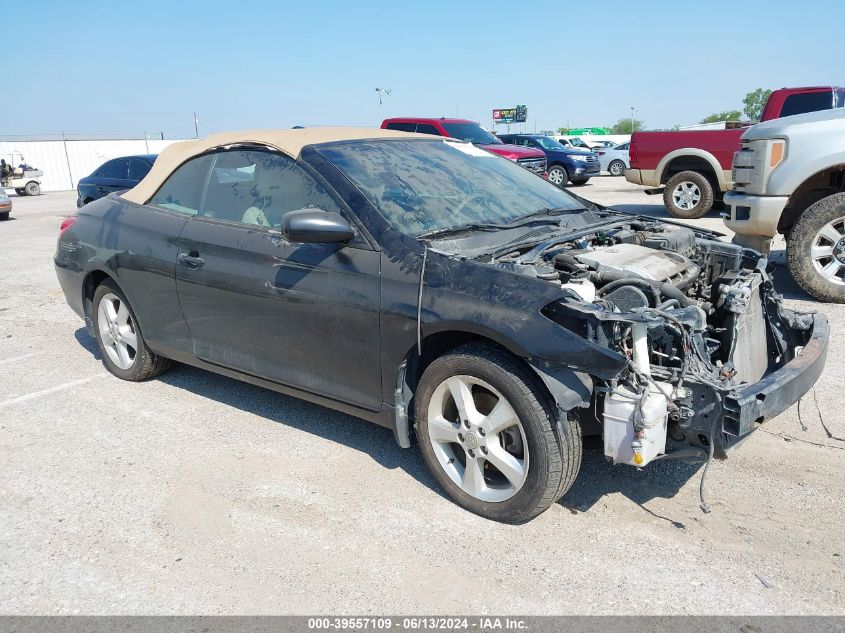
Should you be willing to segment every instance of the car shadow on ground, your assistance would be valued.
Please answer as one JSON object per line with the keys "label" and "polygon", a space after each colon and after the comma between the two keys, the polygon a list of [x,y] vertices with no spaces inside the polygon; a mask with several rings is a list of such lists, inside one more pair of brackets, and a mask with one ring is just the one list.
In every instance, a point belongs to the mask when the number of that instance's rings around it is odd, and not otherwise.
{"label": "car shadow on ground", "polygon": [[[396,444],[392,431],[331,409],[204,370],[178,363],[156,380],[190,393],[352,448],[368,455],[386,469],[400,468],[417,481],[442,497],[448,498],[427,470],[417,449],[405,450]],[[671,523],[678,528],[685,528],[683,524],[645,508],[642,504],[654,498],[672,498],[701,466],[701,462],[689,463],[676,460],[658,461],[641,470],[625,465],[614,465],[604,457],[599,438],[585,438],[585,449],[580,473],[571,489],[558,502],[573,513],[586,512],[606,495],[618,492],[636,503],[646,512]],[[95,339],[82,326],[73,333],[79,345],[100,361],[101,355]]]}
{"label": "car shadow on ground", "polygon": [[[384,468],[391,469],[401,468],[416,480],[445,498],[445,495],[428,472],[417,450],[408,450],[398,447],[391,430],[334,410],[241,381],[176,362],[173,367],[155,380],[199,396],[240,410],[320,437],[346,446],[367,454]],[[80,345],[99,360],[101,356],[96,342],[84,328],[79,328],[74,334]]]}
{"label": "car shadow on ground", "polygon": [[[572,487],[558,502],[574,514],[588,511],[605,496],[614,493],[619,493],[636,504],[645,512],[668,522],[678,529],[687,527],[681,522],[658,514],[643,505],[655,498],[672,498],[703,466],[704,460],[689,460],[667,459],[653,462],[643,469],[638,469],[628,465],[620,464],[614,465],[604,454],[602,448],[588,447],[584,451],[580,473]],[[600,446],[600,442],[591,441],[588,445]],[[680,444],[673,449],[683,448]],[[586,438],[593,441],[597,438]]]}

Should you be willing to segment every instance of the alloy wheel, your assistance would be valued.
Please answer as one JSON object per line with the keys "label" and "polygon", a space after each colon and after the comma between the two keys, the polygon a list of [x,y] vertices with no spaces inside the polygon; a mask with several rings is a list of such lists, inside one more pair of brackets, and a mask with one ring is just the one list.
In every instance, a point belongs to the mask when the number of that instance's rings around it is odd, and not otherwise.
{"label": "alloy wheel", "polygon": [[679,208],[685,210],[690,210],[697,206],[701,199],[701,192],[699,188],[694,182],[688,181],[683,181],[676,186],[672,193],[674,204]]}
{"label": "alloy wheel", "polygon": [[98,328],[103,347],[112,362],[120,369],[127,370],[132,367],[137,356],[137,335],[134,323],[126,305],[118,296],[112,293],[107,293],[101,298],[98,308]]}
{"label": "alloy wheel", "polygon": [[561,186],[565,185],[565,177],[562,171],[557,168],[553,168],[548,175],[548,180],[557,186]]}
{"label": "alloy wheel", "polygon": [[513,407],[499,391],[481,379],[466,375],[457,375],[449,378],[438,385],[431,397],[428,409],[428,438],[439,465],[450,479],[466,493],[479,500],[489,502],[503,502],[517,494],[525,482],[529,466],[528,446],[523,427]]}
{"label": "alloy wheel", "polygon": [[814,267],[824,278],[833,283],[845,285],[845,278],[842,277],[845,270],[845,218],[840,217],[826,224],[818,231],[813,240],[811,248],[811,257]]}

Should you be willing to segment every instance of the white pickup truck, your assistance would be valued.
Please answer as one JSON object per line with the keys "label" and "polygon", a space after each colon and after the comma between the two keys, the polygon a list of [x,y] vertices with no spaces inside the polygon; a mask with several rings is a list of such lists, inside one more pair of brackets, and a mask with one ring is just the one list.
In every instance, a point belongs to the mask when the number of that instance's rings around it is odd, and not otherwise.
{"label": "white pickup truck", "polygon": [[786,235],[788,266],[796,282],[811,295],[824,301],[845,303],[845,111],[840,109],[815,112],[772,120],[751,127],[742,136],[742,148],[735,153],[733,163],[733,190],[725,195],[725,203],[731,208],[725,224],[736,233],[734,242],[766,252],[770,249],[771,239],[778,233]]}

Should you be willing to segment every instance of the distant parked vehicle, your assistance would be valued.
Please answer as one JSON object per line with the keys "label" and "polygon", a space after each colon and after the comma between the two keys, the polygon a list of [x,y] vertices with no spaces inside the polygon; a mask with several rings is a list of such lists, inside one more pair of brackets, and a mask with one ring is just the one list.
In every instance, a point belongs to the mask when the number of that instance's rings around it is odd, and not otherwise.
{"label": "distant parked vehicle", "polygon": [[475,121],[462,119],[401,117],[397,118],[385,119],[380,128],[398,131],[428,134],[452,138],[456,138],[475,145],[489,152],[507,159],[538,175],[544,175],[546,171],[546,160],[545,155],[542,151],[506,144]]}
{"label": "distant parked vehicle", "polygon": [[41,194],[40,185],[43,171],[29,165],[24,160],[24,156],[15,153],[5,155],[11,157],[11,162],[7,162],[5,158],[0,159],[0,186],[9,189],[14,189],[18,196],[33,196]]}
{"label": "distant parked vehicle", "polygon": [[156,159],[156,154],[120,157],[110,160],[103,164],[89,176],[80,180],[77,187],[78,192],[77,207],[79,208],[88,203],[112,193],[129,189],[134,187],[147,175]]}
{"label": "distant parked vehicle", "polygon": [[0,188],[0,220],[8,220],[12,207],[12,203],[4,189]]}
{"label": "distant parked vehicle", "polygon": [[602,171],[606,171],[613,176],[622,176],[630,165],[629,152],[630,143],[623,143],[621,144],[597,150],[596,153],[598,154]]}
{"label": "distant parked vehicle", "polygon": [[613,141],[607,140],[602,140],[598,141],[593,142],[594,149],[606,148],[610,148],[615,146],[619,143]]}
{"label": "distant parked vehicle", "polygon": [[576,185],[583,185],[593,176],[598,176],[600,172],[598,157],[592,152],[565,146],[559,143],[553,137],[535,134],[503,134],[498,137],[505,143],[542,150],[546,155],[548,177],[549,181],[560,187],[565,187],[570,181]]}
{"label": "distant parked vehicle", "polygon": [[[734,154],[741,146],[740,138],[745,130],[741,128],[715,130],[695,130],[634,132],[630,147],[631,167],[624,174],[630,183],[646,186],[646,194],[662,194],[665,205],[670,214],[680,219],[691,219],[703,217],[732,187],[731,164]],[[845,87],[822,87],[784,88],[772,92],[762,112],[762,121],[845,106]]]}
{"label": "distant parked vehicle", "polygon": [[574,137],[559,135],[555,135],[550,137],[566,147],[585,150],[591,150],[592,146],[579,137]]}

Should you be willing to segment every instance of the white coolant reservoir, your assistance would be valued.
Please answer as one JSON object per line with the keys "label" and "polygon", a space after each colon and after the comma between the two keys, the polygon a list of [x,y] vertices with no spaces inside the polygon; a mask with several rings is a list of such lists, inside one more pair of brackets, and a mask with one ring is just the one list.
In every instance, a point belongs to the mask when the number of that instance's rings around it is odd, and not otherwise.
{"label": "white coolant reservoir", "polygon": [[584,279],[573,279],[560,285],[564,289],[569,289],[579,295],[584,302],[591,303],[596,299],[596,290],[595,286],[591,281]]}
{"label": "white coolant reservoir", "polygon": [[[667,408],[668,402],[667,394],[671,394],[673,388],[669,383],[656,382],[657,387],[650,385],[648,394],[642,404],[641,413],[637,412],[640,402],[640,395],[623,386],[619,386],[612,392],[605,396],[603,420],[604,429],[603,434],[605,455],[612,458],[615,463],[623,463],[638,466],[645,466],[658,455],[665,452],[668,414]],[[641,420],[640,424],[643,428],[638,437],[635,437],[634,426],[635,420]]]}

